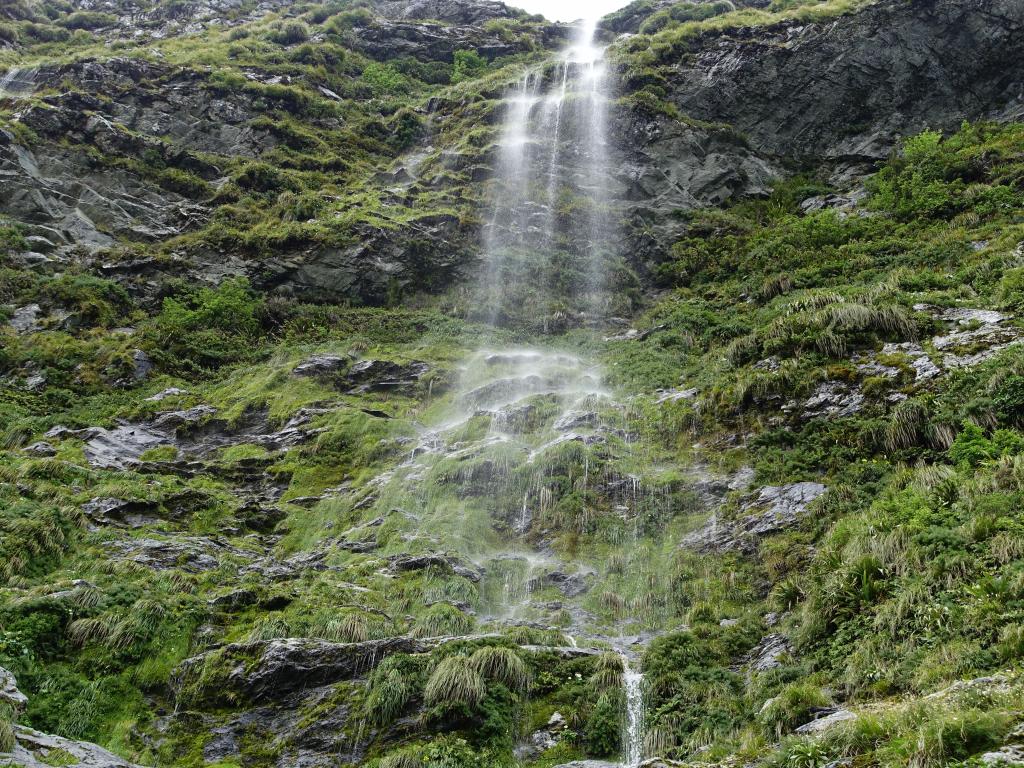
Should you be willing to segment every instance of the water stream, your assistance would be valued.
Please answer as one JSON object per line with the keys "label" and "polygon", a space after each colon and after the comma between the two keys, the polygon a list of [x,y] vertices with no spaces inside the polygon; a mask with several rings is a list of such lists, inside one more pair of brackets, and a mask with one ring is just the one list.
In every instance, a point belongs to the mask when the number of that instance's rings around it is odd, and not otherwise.
{"label": "water stream", "polygon": [[[600,497],[606,523],[622,529],[617,545],[629,555],[642,500],[639,477],[610,468],[610,461],[591,468],[591,450],[628,451],[629,435],[599,367],[578,353],[560,349],[555,341],[531,348],[505,347],[493,340],[466,359],[444,408],[418,436],[406,462],[381,481],[372,514],[383,519],[399,510],[406,521],[396,552],[443,550],[480,574],[475,585],[439,586],[435,600],[473,606],[478,621],[489,627],[559,628],[565,645],[587,646],[597,638],[607,641],[610,624],[594,615],[590,590],[606,565],[567,555],[558,538],[568,531],[582,536],[595,527],[594,499]],[[607,314],[606,261],[614,246],[614,229],[605,190],[609,163],[606,142],[609,91],[603,47],[597,42],[595,21],[581,24],[573,41],[555,61],[529,70],[507,90],[491,189],[492,207],[484,228],[482,261],[475,296],[475,318],[496,329],[510,325],[539,335],[554,329],[569,312],[595,322]],[[624,656],[623,764],[633,767],[641,762],[643,734],[642,676]],[[621,594],[608,592],[605,599],[622,602],[618,626],[625,626],[631,606]]]}
{"label": "water stream", "polygon": [[[609,162],[606,141],[609,92],[603,48],[598,41],[596,19],[581,24],[574,39],[551,68],[528,71],[508,93],[496,172],[493,209],[484,234],[484,268],[478,293],[492,325],[514,317],[518,307],[531,306],[547,318],[542,331],[559,318],[556,307],[570,305],[564,295],[568,284],[575,306],[591,317],[600,317],[605,309],[601,293],[607,288],[603,256],[613,247],[605,177]],[[489,382],[476,390],[488,393],[488,407],[500,410],[490,429],[510,440],[517,404],[541,392],[556,396],[559,408],[544,438],[527,451],[526,464],[532,464],[543,454],[569,442],[601,440],[599,406],[608,399],[600,371],[573,356],[495,350],[492,356],[506,358],[513,370],[511,378]],[[522,567],[506,567],[500,617],[506,621],[528,618],[532,589],[550,558],[530,553],[519,543],[509,555]],[[626,712],[623,737],[623,764],[634,767],[642,761],[643,727],[643,679],[623,653]],[[543,515],[551,500],[526,491],[513,532],[522,538],[530,530],[533,514]],[[632,490],[634,511],[640,481],[633,476],[623,484],[627,494]],[[586,472],[580,482],[585,490],[589,481]],[[540,508],[531,510],[531,497]],[[629,514],[629,503],[620,506]]]}
{"label": "water stream", "polygon": [[644,757],[643,751],[644,731],[644,710],[643,675],[638,671],[633,669],[627,656],[623,653],[623,682],[626,700],[626,719],[623,737],[623,764],[629,768],[634,768],[640,764]]}
{"label": "water stream", "polygon": [[35,89],[35,81],[38,70],[33,68],[28,69],[15,67],[0,76],[0,98],[19,98],[29,94]]}

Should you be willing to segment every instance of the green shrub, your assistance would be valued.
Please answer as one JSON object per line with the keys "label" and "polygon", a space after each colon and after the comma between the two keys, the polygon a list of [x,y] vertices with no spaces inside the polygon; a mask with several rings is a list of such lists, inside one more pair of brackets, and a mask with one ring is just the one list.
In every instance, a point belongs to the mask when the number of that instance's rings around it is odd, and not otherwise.
{"label": "green shrub", "polygon": [[408,91],[410,84],[406,77],[392,65],[376,62],[371,62],[363,69],[362,78],[375,96],[395,95]]}
{"label": "green shrub", "polygon": [[247,281],[239,278],[226,281],[216,288],[187,289],[175,296],[164,299],[161,311],[144,326],[147,349],[155,361],[169,370],[186,371],[196,368],[214,368],[229,362],[241,360],[251,354],[253,343],[259,338],[261,331],[258,313],[262,311],[262,301],[254,296]]}
{"label": "green shrub", "polygon": [[608,690],[599,696],[586,722],[584,730],[584,739],[589,753],[599,757],[618,755],[621,750],[622,718],[623,704],[620,690]]}
{"label": "green shrub", "polygon": [[477,77],[487,69],[487,60],[474,50],[458,50],[454,52],[451,79],[451,83],[456,84]]}
{"label": "green shrub", "polygon": [[263,193],[271,193],[286,190],[299,191],[299,186],[287,174],[275,167],[265,162],[253,161],[244,165],[234,179],[235,183],[241,188]]}
{"label": "green shrub", "polygon": [[305,42],[309,37],[309,29],[305,24],[299,21],[290,21],[278,26],[272,28],[268,36],[273,42],[286,46],[295,45]]}
{"label": "green shrub", "polygon": [[115,15],[93,11],[77,11],[64,18],[62,23],[67,29],[74,30],[94,30],[111,26],[117,23],[118,19]]}

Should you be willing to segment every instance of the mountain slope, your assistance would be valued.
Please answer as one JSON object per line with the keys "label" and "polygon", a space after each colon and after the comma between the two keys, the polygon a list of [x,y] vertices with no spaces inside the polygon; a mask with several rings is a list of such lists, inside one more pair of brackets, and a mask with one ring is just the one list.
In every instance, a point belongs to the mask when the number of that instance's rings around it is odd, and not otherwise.
{"label": "mountain slope", "polygon": [[[553,247],[516,253],[498,329],[475,289],[500,159],[506,95],[530,68],[550,88],[571,30],[493,3],[442,1],[357,3],[43,2],[15,2],[0,9],[0,261],[0,553],[0,664],[4,669],[0,745],[18,764],[190,766],[550,766],[616,759],[640,736],[653,765],[977,765],[1020,760],[1024,629],[1024,519],[1021,515],[1024,130],[1019,124],[1024,6],[1010,0],[853,3],[635,3],[604,21],[611,86],[606,168],[583,174],[584,148],[557,151],[540,186],[556,203],[507,232],[552,220]],[[616,232],[599,314],[581,284],[595,210]]]}

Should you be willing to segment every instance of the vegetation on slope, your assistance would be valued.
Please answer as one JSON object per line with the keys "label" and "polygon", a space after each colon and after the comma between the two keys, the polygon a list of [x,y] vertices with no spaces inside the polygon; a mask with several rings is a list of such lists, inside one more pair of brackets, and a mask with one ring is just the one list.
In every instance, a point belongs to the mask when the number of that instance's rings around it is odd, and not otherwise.
{"label": "vegetation on slope", "polygon": [[[203,766],[211,728],[254,704],[231,686],[231,672],[257,664],[260,644],[289,636],[340,643],[494,633],[388,657],[362,681],[338,682],[328,698],[300,712],[299,731],[344,709],[358,714],[336,726],[379,766],[513,766],[512,746],[560,712],[567,724],[535,766],[619,753],[622,706],[620,657],[562,654],[570,613],[553,607],[531,618],[549,629],[491,626],[483,620],[496,584],[473,581],[446,563],[390,573],[391,558],[438,549],[468,560],[464,530],[508,536],[510,516],[531,492],[544,513],[526,533],[566,558],[603,566],[580,604],[600,629],[658,633],[645,652],[648,750],[655,755],[711,761],[732,756],[800,767],[851,757],[859,765],[967,765],[1019,729],[1024,638],[1024,389],[1024,356],[1014,345],[989,358],[984,340],[969,339],[952,353],[985,358],[932,379],[918,379],[909,342],[940,361],[934,338],[949,333],[937,310],[960,307],[1019,312],[1024,304],[1023,129],[1015,124],[966,126],[956,135],[920,134],[871,179],[862,202],[806,206],[832,190],[813,176],[780,182],[771,198],[687,214],[688,232],[656,274],[662,293],[639,323],[652,332],[641,340],[605,341],[585,330],[558,340],[604,358],[610,378],[630,406],[601,415],[620,430],[599,446],[571,443],[545,453],[534,470],[500,480],[507,497],[490,500],[501,453],[431,466],[440,543],[411,538],[400,509],[382,522],[358,503],[375,478],[400,462],[419,424],[444,408],[455,365],[488,332],[436,307],[381,310],[313,305],[262,295],[243,279],[208,287],[169,282],[155,300],[80,266],[47,276],[14,265],[28,245],[18,224],[0,226],[0,302],[49,309],[50,325],[26,336],[0,328],[0,562],[0,665],[14,671],[31,702],[19,721],[45,731],[96,741],[142,763]],[[477,153],[494,137],[480,123],[507,71],[483,63],[467,52],[449,62],[375,62],[345,46],[345,30],[364,13],[342,5],[205,33],[201,54],[178,38],[155,44],[167,63],[195,65],[200,87],[263,101],[260,126],[278,143],[256,160],[214,158],[230,177],[221,188],[152,154],[106,153],[96,163],[121,164],[215,207],[208,225],[154,247],[126,244],[122,257],[213,246],[264,254],[296,244],[339,245],[361,226],[402,228],[428,213],[472,217],[476,202],[458,189],[392,206],[369,181],[424,127],[415,108],[442,87],[445,99],[465,102],[442,137]],[[173,408],[212,405],[229,430],[257,416],[273,431],[305,408],[326,404],[310,443],[274,450],[238,439],[195,474],[170,446],[157,446],[130,470],[89,466],[82,434],[46,432],[143,421]],[[766,536],[751,553],[707,554],[678,545],[705,517],[683,468],[703,463],[725,474],[749,463],[759,485],[818,480],[830,490],[794,528]],[[86,55],[100,50],[101,14],[12,5],[0,37],[21,47],[0,61]],[[293,376],[295,364],[313,354],[428,363],[436,375],[406,393],[352,393],[327,380]],[[694,27],[689,7],[670,9],[628,45],[643,65],[702,31],[765,15],[727,11]],[[263,549],[264,526],[236,490],[255,470],[281,484],[279,538]],[[806,418],[793,408],[829,381],[863,394],[861,409],[834,418]],[[213,566],[187,547],[165,568],[151,568],[134,547],[148,539],[216,546]],[[626,478],[643,464],[648,484],[630,518],[624,518],[613,491],[580,478]],[[252,728],[239,746],[239,763],[272,766],[287,747]],[[325,568],[275,582],[251,565],[321,552]],[[756,671],[742,662],[762,637],[784,632],[794,643],[771,669]],[[114,498],[144,511],[141,523],[97,521],[82,510],[92,500]],[[819,738],[792,734],[822,707],[847,706],[854,717]],[[342,530],[355,540],[379,524],[379,553],[334,546]],[[294,79],[288,86],[247,80],[247,67]],[[146,381],[133,378],[139,349],[157,368]],[[1000,673],[997,684],[956,688],[955,681]],[[732,492],[721,513],[739,515],[742,492]],[[42,439],[54,443],[51,457],[24,450]],[[536,596],[553,605],[561,596],[547,585]],[[680,385],[697,394],[657,402]],[[529,36],[534,22],[524,20],[508,34]],[[477,419],[466,434],[485,433],[490,424]],[[200,656],[189,677],[182,662]]]}

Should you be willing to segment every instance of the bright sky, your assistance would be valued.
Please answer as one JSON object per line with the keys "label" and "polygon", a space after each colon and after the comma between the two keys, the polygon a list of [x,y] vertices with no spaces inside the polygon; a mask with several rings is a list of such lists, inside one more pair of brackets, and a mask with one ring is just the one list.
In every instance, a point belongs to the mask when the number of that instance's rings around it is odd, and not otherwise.
{"label": "bright sky", "polygon": [[628,4],[630,0],[506,0],[507,4],[514,7],[519,7],[531,13],[541,13],[549,20],[570,22],[586,17],[591,18],[603,16]]}

